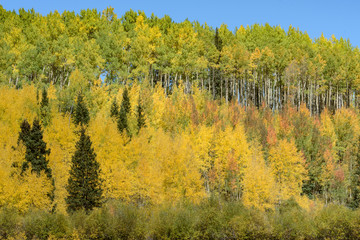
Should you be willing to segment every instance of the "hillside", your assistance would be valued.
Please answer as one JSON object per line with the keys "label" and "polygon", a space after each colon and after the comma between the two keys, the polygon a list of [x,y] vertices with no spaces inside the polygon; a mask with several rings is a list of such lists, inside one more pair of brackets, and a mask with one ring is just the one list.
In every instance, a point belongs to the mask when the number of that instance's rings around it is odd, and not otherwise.
{"label": "hillside", "polygon": [[[91,157],[101,183],[101,201],[90,208],[106,205],[89,216],[109,218],[137,218],[138,224],[145,223],[149,232],[131,238],[157,237],[154,231],[161,235],[167,233],[153,226],[166,226],[162,211],[173,219],[188,221],[199,213],[199,219],[192,222],[201,239],[212,223],[203,223],[211,211],[222,213],[216,219],[225,224],[218,231],[240,239],[243,232],[254,238],[283,238],[295,230],[307,238],[320,237],[318,230],[326,237],[339,235],[345,230],[355,234],[358,222],[353,222],[350,230],[340,227],[338,232],[327,231],[337,224],[325,219],[339,217],[339,221],[352,222],[359,214],[357,209],[360,202],[360,118],[359,107],[360,51],[343,39],[327,39],[322,36],[312,41],[308,35],[291,27],[286,31],[279,27],[253,25],[249,27],[240,26],[234,33],[223,24],[219,29],[186,21],[177,24],[168,17],[148,17],[142,12],[127,11],[122,17],[117,17],[111,7],[101,13],[95,10],[83,10],[79,15],[72,12],[52,13],[46,16],[20,9],[18,14],[0,8],[0,226],[9,212],[26,220],[29,225],[38,217],[49,220],[53,216],[74,217],[71,221],[80,229],[76,219],[86,217],[88,213],[69,211],[69,177],[76,172],[74,156],[80,156],[80,131],[89,136]],[[303,219],[293,223],[294,229],[282,229],[286,224],[278,223],[276,219],[294,218],[301,212]],[[302,232],[300,224],[305,218],[310,229],[315,221],[313,232]],[[251,223],[257,221],[262,228],[252,229],[253,233],[245,233]],[[127,209],[129,216],[120,214],[121,209]],[[211,235],[207,238],[220,238],[224,235]],[[25,230],[28,238],[32,237],[29,229]],[[209,208],[209,212],[201,208],[203,204]],[[181,208],[189,215],[181,216]],[[335,217],[337,211],[344,214]],[[185,238],[173,235],[169,238]]]}

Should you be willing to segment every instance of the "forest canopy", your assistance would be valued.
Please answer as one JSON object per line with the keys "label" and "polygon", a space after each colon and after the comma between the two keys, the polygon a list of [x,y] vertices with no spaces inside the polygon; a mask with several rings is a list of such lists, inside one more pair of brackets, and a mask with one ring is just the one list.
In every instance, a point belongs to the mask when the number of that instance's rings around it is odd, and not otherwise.
{"label": "forest canopy", "polygon": [[[277,231],[277,213],[286,219],[300,216],[309,220],[307,227],[311,228],[311,221],[318,223],[315,227],[322,229],[330,225],[321,225],[322,218],[331,217],[325,205],[339,212],[352,214],[355,219],[358,214],[345,207],[358,208],[360,203],[360,53],[348,40],[320,37],[312,41],[308,34],[290,26],[286,31],[279,26],[262,25],[242,26],[232,31],[224,24],[217,28],[186,20],[177,24],[168,15],[161,18],[130,10],[119,18],[110,7],[101,12],[88,9],[77,14],[69,11],[51,13],[43,16],[33,10],[8,11],[0,7],[0,225],[9,208],[20,214],[28,214],[25,220],[31,223],[35,208],[45,220],[61,216],[83,209],[86,213],[76,212],[75,222],[85,216],[130,217],[136,212],[151,230],[154,224],[147,217],[159,217],[153,221],[164,221],[160,206],[166,206],[172,217],[189,220],[203,235],[203,227],[192,214],[201,212],[200,221],[208,219],[207,214],[214,214],[221,210],[225,217],[227,207],[238,214],[225,219],[218,217],[237,234],[249,228],[241,225],[259,221],[266,227],[253,230],[259,238]],[[83,207],[80,192],[87,192],[95,204]],[[318,231],[326,237],[334,236],[331,230]],[[199,203],[204,203],[214,212],[206,212]],[[87,215],[91,209],[106,206]],[[130,215],[122,215],[122,209],[128,210]],[[85,177],[89,184],[81,185]],[[258,219],[273,219],[266,223]],[[178,209],[184,209],[186,216]],[[91,223],[91,217],[84,221]]]}
{"label": "forest canopy", "polygon": [[[304,32],[291,26],[287,29],[276,26],[264,25],[240,26],[234,30],[228,29],[226,23],[215,29],[210,26],[186,20],[177,24],[168,15],[161,18],[154,15],[146,16],[144,12],[127,11],[123,16],[117,16],[111,6],[100,13],[95,9],[81,10],[79,14],[68,11],[61,13],[55,11],[43,16],[33,10],[8,11],[0,6],[0,83],[20,87],[23,83],[46,84],[53,84],[62,89],[66,87],[75,88],[93,84],[101,77],[106,85],[117,83],[147,82],[153,88],[157,83],[164,88],[166,93],[172,92],[174,86],[183,82],[187,93],[195,86],[209,91],[214,99],[223,99],[227,102],[234,99],[244,106],[252,104],[259,106],[263,104],[273,109],[282,109],[287,101],[299,106],[303,101],[312,113],[320,113],[325,107],[331,110],[359,105],[360,57],[359,49],[352,46],[348,40],[332,37],[328,39],[323,36],[313,40]],[[76,69],[78,74],[72,84],[71,75]],[[70,108],[66,103],[64,108]]]}

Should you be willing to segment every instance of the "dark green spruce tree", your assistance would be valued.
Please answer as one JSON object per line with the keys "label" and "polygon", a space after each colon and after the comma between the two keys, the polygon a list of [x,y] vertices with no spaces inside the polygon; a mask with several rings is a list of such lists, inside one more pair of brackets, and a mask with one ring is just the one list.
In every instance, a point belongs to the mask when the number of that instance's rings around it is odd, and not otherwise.
{"label": "dark green spruce tree", "polygon": [[50,116],[49,112],[50,110],[49,105],[49,101],[46,89],[44,87],[42,94],[42,98],[40,104],[40,114],[41,120],[44,126],[47,126],[49,124],[50,120]]}
{"label": "dark green spruce tree", "polygon": [[[18,137],[17,143],[17,147],[19,147],[21,143],[25,148],[26,149],[29,144],[29,139],[31,130],[31,126],[29,123],[25,118],[21,123],[20,126],[20,131]],[[24,163],[17,162],[13,162],[12,165],[14,167],[23,169],[24,168],[28,169],[29,163],[25,161]],[[13,146],[12,148],[15,150],[17,148]],[[23,173],[23,171],[20,172]]]}
{"label": "dark green spruce tree", "polygon": [[139,100],[138,105],[136,110],[137,120],[138,133],[139,133],[140,129],[144,127],[145,127],[145,117],[143,108],[141,103],[141,99],[139,96]]}
{"label": "dark green spruce tree", "polygon": [[46,144],[43,139],[43,132],[39,121],[40,120],[36,119],[33,121],[33,125],[29,133],[28,131],[28,126],[25,121],[21,126],[21,131],[19,135],[19,139],[21,139],[26,147],[25,160],[22,166],[22,172],[26,171],[31,165],[32,172],[35,172],[38,176],[43,170],[49,179],[53,178],[52,177],[52,173],[51,169],[48,165],[47,157],[50,153],[50,149],[47,149]]}
{"label": "dark green spruce tree", "polygon": [[96,160],[96,155],[92,147],[92,143],[89,136],[86,135],[84,127],[80,131],[80,138],[76,145],[76,150],[72,158],[70,174],[67,187],[68,195],[66,199],[67,207],[68,211],[71,212],[82,209],[89,213],[93,208],[101,206],[102,198],[102,192],[100,174],[100,168],[99,164]]}
{"label": "dark green spruce tree", "polygon": [[[26,119],[20,124],[21,131],[19,132],[18,143],[22,142],[26,148],[25,155],[25,160],[21,166],[21,176],[31,165],[31,171],[35,173],[39,176],[43,171],[51,182],[53,186],[52,191],[48,193],[48,196],[52,202],[54,198],[55,185],[54,180],[52,177],[52,171],[48,164],[47,156],[51,153],[49,148],[48,150],[46,144],[43,139],[43,133],[39,119],[34,119],[32,129]],[[12,166],[19,166],[16,162]]]}
{"label": "dark green spruce tree", "polygon": [[118,124],[118,129],[120,132],[121,134],[125,129],[128,134],[129,134],[129,129],[127,120],[127,116],[130,111],[131,106],[130,105],[130,101],[127,88],[125,88],[123,95],[122,101],[119,114],[118,121],[117,126]]}
{"label": "dark green spruce tree", "polygon": [[84,126],[88,124],[90,120],[89,111],[84,101],[83,94],[80,92],[77,97],[77,102],[74,111],[74,115],[73,122],[77,125],[79,125]]}
{"label": "dark green spruce tree", "polygon": [[26,119],[22,121],[20,125],[20,130],[17,143],[19,145],[21,141],[25,147],[27,146],[29,135],[30,135],[31,127],[28,121]]}
{"label": "dark green spruce tree", "polygon": [[127,87],[125,87],[122,98],[121,109],[122,107],[125,111],[127,115],[130,111],[131,107],[130,102],[129,95]]}
{"label": "dark green spruce tree", "polygon": [[125,129],[128,134],[129,131],[127,119],[127,115],[124,109],[122,108],[121,107],[120,111],[117,124],[119,132],[122,134]]}
{"label": "dark green spruce tree", "polygon": [[117,103],[116,97],[115,97],[112,103],[110,111],[110,116],[117,119],[119,115],[119,107]]}

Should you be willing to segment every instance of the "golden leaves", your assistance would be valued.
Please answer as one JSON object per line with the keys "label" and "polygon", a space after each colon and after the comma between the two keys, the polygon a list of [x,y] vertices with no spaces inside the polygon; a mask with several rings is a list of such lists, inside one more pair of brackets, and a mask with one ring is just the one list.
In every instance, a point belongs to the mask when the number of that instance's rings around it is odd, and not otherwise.
{"label": "golden leaves", "polygon": [[277,192],[276,197],[278,201],[289,199],[291,197],[300,195],[302,188],[302,183],[306,179],[305,160],[298,151],[295,145],[294,141],[279,140],[278,144],[270,149],[268,158],[270,165],[272,173],[274,176],[276,183]]}

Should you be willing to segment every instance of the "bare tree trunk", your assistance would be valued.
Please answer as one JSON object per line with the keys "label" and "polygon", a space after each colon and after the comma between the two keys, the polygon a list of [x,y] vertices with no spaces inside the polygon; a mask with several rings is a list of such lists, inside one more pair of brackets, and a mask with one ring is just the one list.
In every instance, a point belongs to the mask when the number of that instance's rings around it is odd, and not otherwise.
{"label": "bare tree trunk", "polygon": [[164,86],[165,96],[167,96],[167,74],[164,74]]}
{"label": "bare tree trunk", "polygon": [[222,102],[223,94],[223,88],[222,83],[223,79],[222,78],[222,74],[220,77],[220,99]]}
{"label": "bare tree trunk", "polygon": [[215,78],[214,73],[215,75],[214,67],[213,70],[212,82],[213,86],[213,99],[215,99]]}
{"label": "bare tree trunk", "polygon": [[226,78],[225,81],[225,96],[226,104],[228,104],[228,87],[229,89],[228,84],[228,78]]}

